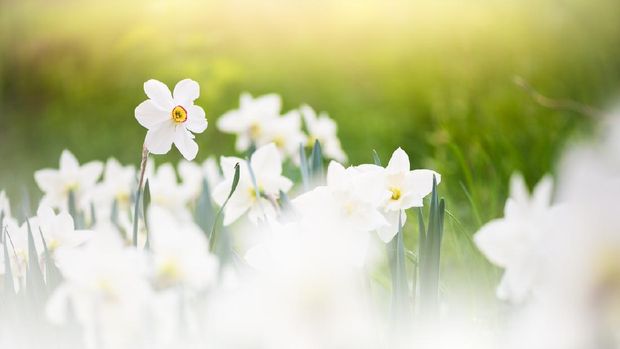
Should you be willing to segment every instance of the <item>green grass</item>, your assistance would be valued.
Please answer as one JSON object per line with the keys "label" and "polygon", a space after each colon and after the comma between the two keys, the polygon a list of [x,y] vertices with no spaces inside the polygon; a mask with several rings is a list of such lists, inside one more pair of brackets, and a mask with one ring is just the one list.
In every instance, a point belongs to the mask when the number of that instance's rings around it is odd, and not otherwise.
{"label": "green grass", "polygon": [[[588,135],[594,122],[573,112],[543,108],[513,83],[513,76],[522,76],[542,93],[602,108],[609,106],[620,90],[620,11],[616,0],[580,1],[500,0],[393,2],[371,1],[211,2],[206,5],[191,1],[172,2],[10,1],[0,5],[0,187],[6,187],[13,197],[21,197],[21,187],[33,188],[32,171],[44,167],[55,167],[62,148],[69,148],[82,161],[112,157],[138,165],[145,130],[133,119],[133,110],[143,99],[142,82],[154,77],[171,85],[187,76],[200,82],[202,90],[198,103],[205,108],[211,127],[199,137],[199,161],[209,154],[231,154],[234,138],[216,131],[215,118],[236,105],[240,92],[282,94],[286,110],[307,102],[318,110],[327,110],[339,123],[341,140],[353,163],[372,162],[372,148],[385,160],[398,145],[409,153],[415,167],[431,167],[443,175],[440,192],[447,200],[446,230],[443,255],[444,282],[451,283],[462,277],[492,285],[498,276],[472,247],[471,236],[482,223],[501,214],[510,173],[520,170],[531,185],[552,168],[566,143]],[[410,250],[415,245],[415,227],[409,224],[405,242]],[[181,156],[174,152],[157,160],[177,161]],[[482,276],[476,270],[490,270]]]}

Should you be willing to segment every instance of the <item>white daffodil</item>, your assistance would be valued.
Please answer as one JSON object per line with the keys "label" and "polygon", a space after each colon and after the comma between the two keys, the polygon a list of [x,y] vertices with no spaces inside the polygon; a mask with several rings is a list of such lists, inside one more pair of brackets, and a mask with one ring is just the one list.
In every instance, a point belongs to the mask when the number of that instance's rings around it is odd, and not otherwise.
{"label": "white daffodil", "polygon": [[274,143],[283,157],[290,157],[296,163],[299,158],[299,146],[305,142],[306,138],[301,129],[301,116],[298,110],[293,110],[280,117],[271,119],[265,123],[264,131],[260,134],[257,140],[257,144],[258,146],[270,143]]}
{"label": "white daffodil", "polygon": [[[240,177],[238,185],[224,211],[224,225],[229,225],[249,210],[248,218],[254,223],[265,218],[274,218],[276,214],[275,201],[279,196],[279,192],[288,192],[293,183],[287,178],[282,175],[282,165],[280,155],[275,145],[271,143],[257,149],[253,154],[249,163],[243,159],[231,157],[222,157],[221,164],[225,179],[214,189],[213,194],[214,201],[221,206],[226,199],[231,189],[235,170],[234,169],[235,164],[240,163]],[[251,166],[255,181],[255,186],[248,166]]]}
{"label": "white daffodil", "polygon": [[413,207],[423,207],[423,198],[432,192],[433,177],[435,177],[437,185],[441,180],[441,176],[437,172],[425,169],[411,170],[409,158],[407,154],[400,147],[393,152],[388,164],[385,168],[373,165],[362,165],[357,168],[371,176],[375,176],[376,180],[387,194],[380,205],[390,225],[378,230],[379,237],[385,242],[389,242],[394,237],[398,230],[399,214],[401,226],[406,222],[406,214],[401,214],[402,211]]}
{"label": "white daffodil", "polygon": [[70,191],[74,193],[77,207],[83,210],[88,210],[94,187],[101,174],[104,165],[98,161],[89,162],[81,166],[73,154],[69,150],[64,150],[61,155],[58,170],[52,169],[44,169],[36,171],[34,175],[36,183],[44,193],[44,195],[41,201],[43,205],[64,210],[68,209],[68,199]]}
{"label": "white daffodil", "polygon": [[492,263],[505,269],[505,271],[497,291],[498,298],[518,303],[524,300],[529,296],[533,286],[539,281],[540,262],[542,258],[540,242],[548,229],[547,222],[550,209],[553,183],[550,177],[543,178],[535,188],[530,198],[525,182],[520,175],[513,175],[511,180],[510,197],[506,202],[503,218],[494,220],[486,224],[475,234],[474,239],[477,246]]}
{"label": "white daffodil", "polygon": [[169,212],[153,206],[149,211],[148,216],[150,230],[149,234],[151,251],[153,255],[153,270],[154,284],[159,289],[184,285],[195,291],[199,291],[210,285],[214,281],[217,274],[218,263],[216,258],[208,252],[208,244],[203,232],[192,222],[184,222],[176,220]]}
{"label": "white daffodil", "polygon": [[136,171],[134,166],[123,166],[115,158],[111,158],[106,161],[102,182],[97,185],[95,202],[97,203],[97,210],[109,213],[115,201],[118,206],[119,211],[125,211],[131,208],[131,199],[136,182]]}
{"label": "white daffodil", "polygon": [[[47,248],[50,253],[54,253],[58,250],[64,248],[74,248],[85,242],[92,237],[93,232],[86,230],[75,230],[73,218],[68,213],[64,212],[57,214],[49,207],[44,206],[40,206],[37,212],[37,221],[40,232],[45,240]],[[40,240],[39,234],[33,233],[36,240]]]}
{"label": "white daffodil", "polygon": [[342,148],[339,140],[337,136],[337,126],[334,120],[329,117],[324,111],[317,116],[316,112],[308,105],[303,105],[300,109],[304,119],[305,124],[308,134],[307,145],[312,147],[317,139],[320,142],[323,153],[326,157],[330,158],[342,163],[346,161],[347,157]]}
{"label": "white daffodil", "polygon": [[208,126],[204,111],[201,107],[194,105],[194,101],[199,97],[199,84],[188,78],[177,83],[172,94],[166,85],[159,81],[151,79],[144,83],[144,90],[149,99],[141,103],[135,110],[135,117],[142,126],[148,129],[145,141],[145,145],[149,152],[155,154],[164,154],[170,151],[173,142],[185,159],[193,161],[198,151],[198,146],[192,133],[202,133]]}
{"label": "white daffodil", "polygon": [[317,230],[340,231],[344,234],[356,234],[373,231],[388,224],[379,210],[379,205],[387,195],[377,183],[373,177],[352,167],[346,169],[339,163],[333,161],[328,165],[327,178],[327,186],[318,187],[294,199],[293,204],[296,210],[302,217],[302,221],[307,221],[307,225],[314,226]]}
{"label": "white daffodil", "polygon": [[279,95],[275,94],[269,94],[254,98],[248,93],[243,93],[240,98],[240,104],[238,109],[229,111],[220,117],[217,121],[217,126],[220,131],[237,135],[236,144],[236,150],[240,152],[244,152],[249,149],[252,144],[257,145],[263,134],[267,129],[267,125],[274,119],[278,118],[280,114],[281,104],[281,99]]}

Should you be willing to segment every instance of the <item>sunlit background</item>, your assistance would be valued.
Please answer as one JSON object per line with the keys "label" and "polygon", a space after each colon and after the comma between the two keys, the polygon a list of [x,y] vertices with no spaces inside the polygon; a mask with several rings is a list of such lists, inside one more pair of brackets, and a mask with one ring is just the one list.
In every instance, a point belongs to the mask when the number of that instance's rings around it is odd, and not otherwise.
{"label": "sunlit background", "polygon": [[[385,159],[400,145],[411,155],[414,167],[434,168],[444,176],[441,190],[448,203],[445,270],[483,260],[471,246],[471,236],[482,223],[500,214],[506,195],[508,178],[513,171],[521,171],[531,184],[553,169],[555,159],[567,143],[589,136],[595,116],[540,104],[531,91],[514,84],[517,76],[544,95],[601,109],[611,108],[620,91],[620,5],[617,0],[511,0],[371,1],[45,1],[13,0],[0,3],[0,188],[6,188],[18,206],[23,196],[38,197],[32,174],[35,169],[56,166],[61,151],[67,147],[82,161],[115,157],[125,163],[138,163],[145,130],[134,120],[134,108],[145,99],[141,84],[152,77],[170,85],[189,77],[201,83],[201,96],[197,103],[205,108],[211,127],[197,138],[200,148],[197,160],[202,161],[208,154],[232,154],[234,137],[217,132],[214,122],[222,113],[237,106],[239,94],[244,91],[257,95],[272,92],[280,93],[287,110],[305,103],[329,113],[339,123],[339,135],[352,163],[370,162],[373,148]],[[178,161],[180,154],[174,152],[160,160]],[[472,277],[476,269],[466,268],[461,277]]]}

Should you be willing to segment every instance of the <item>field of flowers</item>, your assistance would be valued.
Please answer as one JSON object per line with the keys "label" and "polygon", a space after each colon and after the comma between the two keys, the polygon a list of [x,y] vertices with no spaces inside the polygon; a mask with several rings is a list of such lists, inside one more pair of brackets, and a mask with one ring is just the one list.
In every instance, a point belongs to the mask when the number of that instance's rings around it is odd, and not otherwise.
{"label": "field of flowers", "polygon": [[0,243],[0,348],[575,348],[620,348],[620,224],[616,202],[620,191],[620,113],[616,105],[620,84],[619,7],[614,0],[579,1],[489,0],[432,2],[328,1],[307,2],[249,1],[110,2],[25,0],[0,3]]}

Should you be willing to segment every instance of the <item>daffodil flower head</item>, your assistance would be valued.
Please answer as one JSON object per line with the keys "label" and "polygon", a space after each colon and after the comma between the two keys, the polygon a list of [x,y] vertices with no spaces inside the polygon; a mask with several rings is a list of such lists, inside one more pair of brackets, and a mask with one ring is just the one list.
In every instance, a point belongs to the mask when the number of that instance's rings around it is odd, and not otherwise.
{"label": "daffodil flower head", "polygon": [[198,151],[198,146],[194,139],[194,133],[202,133],[208,126],[204,110],[193,103],[199,96],[199,84],[188,78],[177,83],[172,93],[166,85],[159,81],[151,79],[144,83],[144,90],[149,99],[141,103],[135,110],[135,116],[138,122],[148,130],[145,141],[145,146],[150,153],[157,154],[165,154],[169,152],[173,143],[186,160],[194,160]]}

